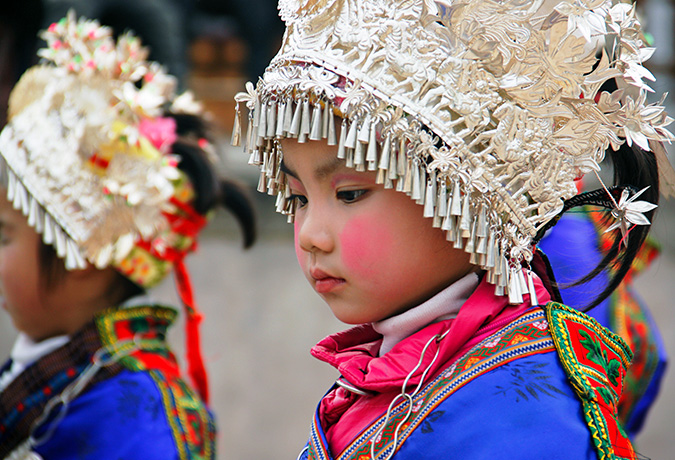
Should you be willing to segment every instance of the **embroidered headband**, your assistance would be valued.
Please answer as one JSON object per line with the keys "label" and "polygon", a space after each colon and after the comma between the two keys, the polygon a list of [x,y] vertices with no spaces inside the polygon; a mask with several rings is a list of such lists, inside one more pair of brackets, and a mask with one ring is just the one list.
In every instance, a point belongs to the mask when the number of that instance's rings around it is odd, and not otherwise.
{"label": "embroidered headband", "polygon": [[193,209],[194,189],[187,175],[177,168],[180,157],[170,151],[177,138],[175,119],[162,116],[165,111],[198,115],[202,109],[189,93],[175,95],[175,78],[167,74],[159,64],[146,61],[148,50],[142,46],[139,39],[128,33],[115,41],[109,28],[87,19],[77,20],[71,10],[67,16],[41,34],[49,46],[37,53],[47,61],[28,69],[10,94],[8,122],[0,134],[0,174],[9,201],[24,214],[46,244],[52,245],[69,270],[86,267],[88,262],[100,269],[111,266],[143,288],[153,287],[175,268],[179,293],[189,315],[186,323],[190,371],[203,397],[207,398],[206,377],[199,349],[198,325],[201,317],[195,306],[189,279],[183,261],[186,254],[195,248],[197,236],[207,219]]}
{"label": "embroidered headband", "polygon": [[[654,52],[644,44],[633,6],[614,0],[565,0],[556,2],[541,0],[435,0],[350,0],[314,1],[281,0],[278,8],[287,28],[280,50],[255,87],[250,83],[234,98],[249,109],[246,149],[250,154],[250,163],[261,166],[259,190],[278,195],[277,210],[292,217],[294,206],[284,174],[279,169],[281,154],[277,139],[296,138],[298,142],[323,139],[337,147],[339,157],[356,170],[378,171],[378,182],[405,193],[422,206],[434,225],[447,231],[448,239],[471,255],[471,261],[485,269],[498,294],[508,293],[514,303],[529,291],[519,268],[532,258],[532,242],[537,233],[563,209],[563,202],[577,194],[574,179],[599,169],[606,149],[626,142],[650,150],[650,145],[674,139],[665,126],[671,122],[661,103],[647,105],[648,80],[655,79],[641,64]],[[236,146],[241,140],[241,125],[238,104],[232,141]],[[620,88],[610,94],[599,89],[611,78]],[[338,137],[334,114],[342,119]]]}

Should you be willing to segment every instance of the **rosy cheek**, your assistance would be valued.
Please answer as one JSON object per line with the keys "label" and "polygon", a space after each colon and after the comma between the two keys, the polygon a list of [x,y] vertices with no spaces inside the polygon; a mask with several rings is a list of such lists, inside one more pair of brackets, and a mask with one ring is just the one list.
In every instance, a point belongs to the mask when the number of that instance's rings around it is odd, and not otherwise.
{"label": "rosy cheek", "polygon": [[386,261],[391,254],[392,236],[384,225],[381,217],[374,215],[364,215],[352,219],[346,223],[340,235],[341,252],[343,265],[353,274],[363,279],[375,279],[386,265]]}

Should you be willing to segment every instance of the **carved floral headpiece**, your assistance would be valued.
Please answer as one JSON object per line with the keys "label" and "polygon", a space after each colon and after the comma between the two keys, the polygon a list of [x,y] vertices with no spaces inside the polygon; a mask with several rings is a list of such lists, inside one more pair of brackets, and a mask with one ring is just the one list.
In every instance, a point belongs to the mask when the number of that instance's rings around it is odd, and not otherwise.
{"label": "carved floral headpiece", "polygon": [[[598,169],[607,148],[617,149],[624,141],[649,151],[651,143],[671,142],[673,135],[664,128],[671,121],[661,104],[646,105],[647,81],[655,78],[641,65],[654,52],[643,43],[640,24],[631,5],[613,0],[455,0],[281,0],[278,7],[287,27],[282,46],[255,88],[251,83],[235,99],[248,105],[249,117],[246,143],[251,163],[261,165],[259,190],[278,195],[277,210],[293,216],[294,206],[284,174],[279,169],[281,154],[277,140],[288,137],[300,142],[323,139],[338,147],[338,156],[358,170],[378,171],[378,182],[406,193],[424,207],[424,215],[448,233],[448,239],[471,255],[473,263],[485,269],[498,294],[508,294],[515,303],[529,290],[521,266],[532,258],[532,243],[537,233],[563,209],[563,202],[578,193],[573,180]],[[614,79],[619,89],[611,93],[600,90],[604,82]],[[236,119],[233,143],[240,142],[240,123]],[[343,120],[338,140],[334,114]]]}
{"label": "carved floral headpiece", "polygon": [[38,52],[48,62],[32,67],[23,75],[10,95],[8,123],[0,134],[0,174],[9,201],[22,212],[47,244],[53,245],[68,269],[85,268],[88,261],[99,268],[112,266],[138,285],[148,288],[159,282],[174,269],[178,293],[187,313],[185,324],[189,373],[202,397],[208,399],[207,379],[200,348],[199,325],[202,318],[195,305],[190,279],[184,263],[184,256],[195,248],[197,236],[208,219],[193,208],[195,193],[188,176],[178,169],[179,156],[172,154],[172,147],[177,138],[175,120],[163,113],[198,115],[202,109],[189,92],[176,97],[174,77],[167,75],[159,64],[146,61],[148,50],[131,34],[122,35],[115,43],[111,30],[95,21],[77,20],[72,10],[67,17],[49,27],[42,35],[49,47]]}
{"label": "carved floral headpiece", "polygon": [[95,21],[78,20],[71,11],[67,17],[49,27],[42,35],[49,47],[38,52],[48,62],[32,67],[23,75],[11,94],[9,102],[9,122],[0,135],[0,169],[9,200],[24,213],[46,243],[53,245],[68,269],[83,268],[87,260],[99,268],[112,265],[139,285],[150,288],[169,272],[177,258],[191,248],[204,219],[191,209],[192,187],[186,176],[177,168],[178,158],[170,152],[177,137],[174,119],[161,116],[170,105],[175,113],[199,110],[189,94],[175,97],[175,78],[167,75],[159,64],[146,61],[148,52],[136,37],[126,33],[115,43],[111,30]]}

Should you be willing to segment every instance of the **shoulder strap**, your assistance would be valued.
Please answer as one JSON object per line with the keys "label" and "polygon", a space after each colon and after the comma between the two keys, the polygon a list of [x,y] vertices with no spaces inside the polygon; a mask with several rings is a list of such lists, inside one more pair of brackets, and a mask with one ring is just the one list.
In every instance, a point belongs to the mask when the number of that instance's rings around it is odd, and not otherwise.
{"label": "shoulder strap", "polygon": [[585,419],[590,429],[600,460],[611,459],[636,459],[631,443],[617,418],[617,407],[627,369],[632,358],[632,352],[620,337],[602,326],[594,319],[585,314],[561,304],[552,302],[544,306],[554,344],[566,372],[572,385],[582,401]]}

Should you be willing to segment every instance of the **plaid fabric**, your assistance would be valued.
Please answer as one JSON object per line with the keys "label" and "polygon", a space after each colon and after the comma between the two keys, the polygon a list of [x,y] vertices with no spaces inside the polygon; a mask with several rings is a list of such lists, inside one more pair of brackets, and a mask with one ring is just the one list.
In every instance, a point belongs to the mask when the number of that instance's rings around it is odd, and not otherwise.
{"label": "plaid fabric", "polygon": [[[22,372],[0,395],[0,458],[4,458],[8,454],[29,436],[32,423],[41,415],[48,401],[60,392],[79,376],[91,361],[93,354],[102,346],[96,324],[92,321],[72,337],[68,343],[42,358]],[[123,369],[120,364],[116,363],[99,370],[88,385],[92,385],[118,373]]]}

